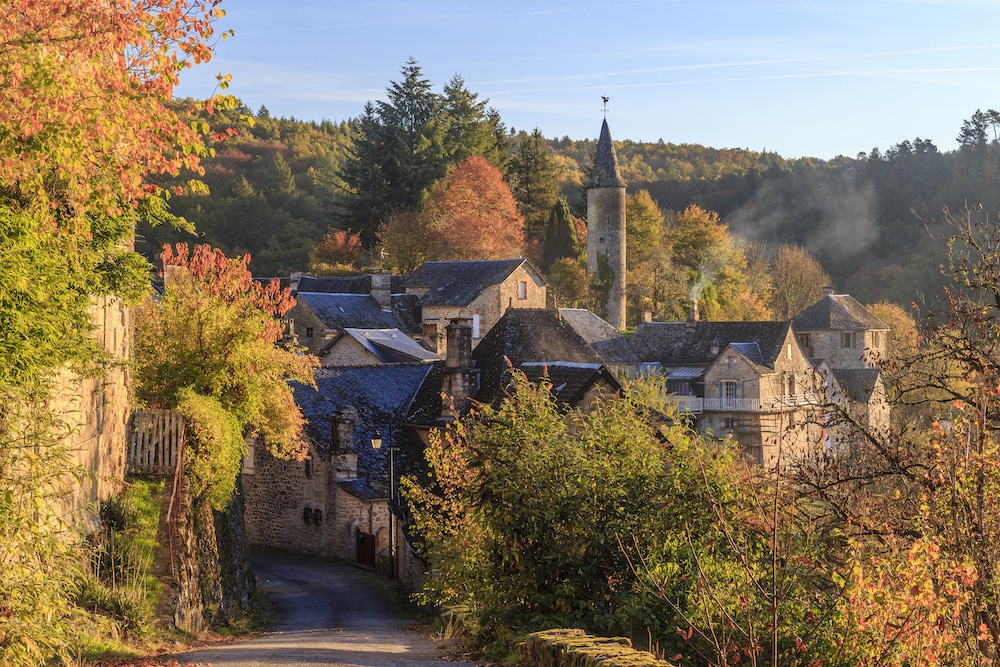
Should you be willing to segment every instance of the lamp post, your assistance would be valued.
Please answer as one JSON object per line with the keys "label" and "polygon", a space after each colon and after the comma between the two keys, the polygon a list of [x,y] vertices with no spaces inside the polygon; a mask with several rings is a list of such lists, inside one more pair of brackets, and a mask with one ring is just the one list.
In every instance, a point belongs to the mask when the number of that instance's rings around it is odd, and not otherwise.
{"label": "lamp post", "polygon": [[[398,448],[391,446],[391,425],[387,432],[390,471],[389,482],[389,500],[387,504],[387,508],[389,513],[389,548],[390,552],[389,567],[389,577],[394,579],[396,566],[395,530],[394,513],[392,505],[395,499],[394,451]],[[379,451],[382,446],[382,437],[377,428],[371,439],[371,445],[375,451]]]}

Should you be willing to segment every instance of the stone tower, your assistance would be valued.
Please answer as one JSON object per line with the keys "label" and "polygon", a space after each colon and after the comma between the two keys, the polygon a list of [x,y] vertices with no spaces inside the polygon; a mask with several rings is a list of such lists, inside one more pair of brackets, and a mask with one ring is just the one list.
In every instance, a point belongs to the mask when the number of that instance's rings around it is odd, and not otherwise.
{"label": "stone tower", "polygon": [[612,277],[606,308],[606,320],[620,331],[625,329],[626,269],[626,186],[620,175],[608,125],[605,118],[598,143],[593,172],[587,191],[587,215],[588,231],[587,246],[588,274],[595,275],[599,269],[599,258],[605,258]]}

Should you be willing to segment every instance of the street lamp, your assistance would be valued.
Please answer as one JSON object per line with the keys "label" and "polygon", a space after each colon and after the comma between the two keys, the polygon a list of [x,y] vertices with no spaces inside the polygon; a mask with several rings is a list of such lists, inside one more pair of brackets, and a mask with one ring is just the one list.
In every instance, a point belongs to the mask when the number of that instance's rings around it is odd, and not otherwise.
{"label": "street lamp", "polygon": [[[395,496],[394,453],[397,448],[391,445],[391,425],[387,432],[390,469],[389,490],[389,500],[387,504],[387,508],[389,513],[389,546],[390,550],[389,573],[390,579],[395,576],[396,555],[395,540],[395,531],[394,512],[392,506]],[[378,451],[381,449],[383,440],[381,435],[377,427],[371,439],[372,450]]]}

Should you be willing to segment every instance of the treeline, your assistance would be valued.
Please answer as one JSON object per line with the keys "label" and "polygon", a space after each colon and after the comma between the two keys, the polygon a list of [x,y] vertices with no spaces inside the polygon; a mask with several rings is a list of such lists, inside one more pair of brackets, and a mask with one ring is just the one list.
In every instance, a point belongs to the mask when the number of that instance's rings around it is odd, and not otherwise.
{"label": "treeline", "polygon": [[[597,141],[545,138],[540,132],[508,131],[497,114],[456,76],[437,94],[412,59],[387,89],[386,100],[367,104],[358,118],[337,124],[273,118],[264,106],[255,112],[245,107],[195,119],[212,127],[215,156],[204,161],[210,194],[190,193],[171,199],[172,211],[194,223],[202,240],[233,254],[251,253],[255,275],[285,275],[294,270],[331,271],[357,269],[384,262],[404,271],[423,259],[449,259],[446,241],[462,237],[452,232],[428,239],[469,211],[448,209],[445,221],[440,204],[449,175],[463,161],[478,155],[498,170],[517,203],[525,253],[544,268],[567,303],[600,304],[601,283],[580,275],[578,255],[585,242],[585,186]],[[996,137],[997,113],[978,111],[957,130],[961,148],[944,154],[932,142],[917,138],[851,157],[786,159],[774,153],[667,143],[616,142],[620,169],[633,198],[645,191],[662,216],[658,238],[676,238],[678,217],[693,206],[727,226],[730,248],[723,249],[737,262],[772,273],[780,247],[789,245],[816,257],[833,286],[866,302],[890,300],[903,305],[937,297],[947,229],[938,223],[944,209],[959,210],[968,203],[1000,211],[1000,191],[995,178],[1000,161]],[[641,275],[671,276],[670,283],[652,284],[630,297],[630,319],[647,309],[667,318],[683,310],[685,297],[717,269],[688,264],[642,268]],[[184,233],[165,226],[143,229],[139,248],[152,258],[163,242],[184,240]],[[720,308],[731,318],[759,316],[759,309]],[[778,311],[767,294],[759,294],[761,305],[773,315]],[[647,256],[672,249],[661,246],[640,251]],[[761,281],[747,275],[742,281],[751,287]],[[674,294],[668,303],[657,294]]]}

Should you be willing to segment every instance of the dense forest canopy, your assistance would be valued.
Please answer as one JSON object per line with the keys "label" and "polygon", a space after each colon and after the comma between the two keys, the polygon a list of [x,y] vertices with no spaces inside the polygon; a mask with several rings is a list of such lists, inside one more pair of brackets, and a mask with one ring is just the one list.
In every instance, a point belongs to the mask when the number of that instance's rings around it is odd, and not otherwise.
{"label": "dense forest canopy", "polygon": [[[540,132],[507,130],[496,113],[456,76],[437,93],[412,59],[401,68],[401,79],[387,87],[387,101],[368,104],[359,117],[338,124],[272,117],[266,108],[225,110],[199,118],[213,129],[216,155],[203,161],[210,194],[192,193],[172,198],[171,210],[193,222],[202,240],[231,254],[251,253],[254,274],[269,277],[310,268],[309,254],[332,228],[360,234],[365,251],[358,253],[357,268],[377,264],[388,236],[378,236],[393,215],[417,214],[432,192],[464,158],[479,155],[501,170],[525,219],[525,254],[547,267],[578,250],[584,239],[565,242],[572,219],[585,218],[585,188],[597,141],[543,137]],[[717,214],[737,243],[762,242],[773,251],[782,244],[803,248],[816,258],[836,288],[866,302],[888,300],[905,305],[937,299],[945,233],[938,222],[944,210],[980,204],[988,214],[1000,210],[1000,187],[994,179],[1000,165],[997,111],[975,111],[957,132],[960,148],[944,154],[929,141],[916,137],[851,157],[786,159],[775,153],[668,143],[615,142],[620,168],[631,195],[645,191],[664,214],[665,230],[691,205]],[[152,257],[161,244],[185,239],[182,231],[164,227],[141,230],[139,249]],[[552,214],[570,221],[556,227],[561,239],[545,244]],[[252,127],[237,121],[241,114],[254,116]]]}

